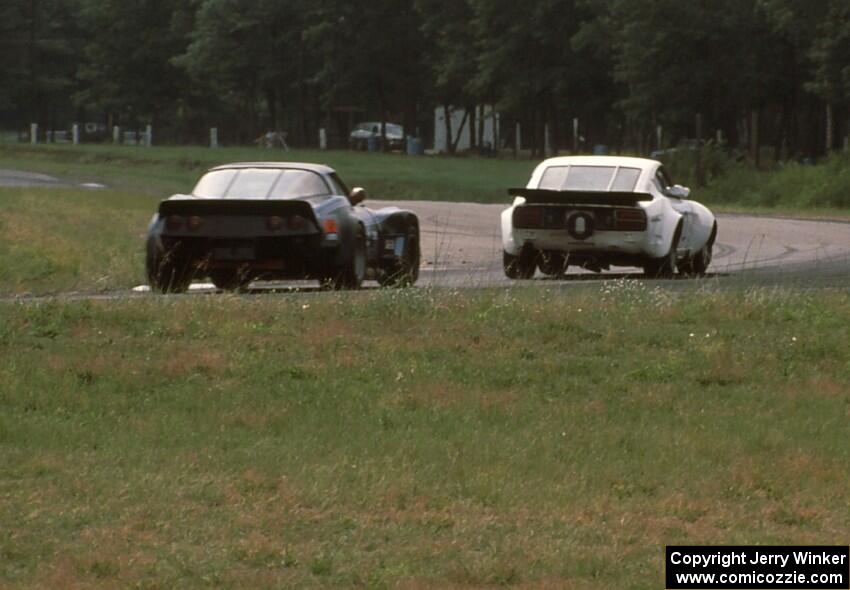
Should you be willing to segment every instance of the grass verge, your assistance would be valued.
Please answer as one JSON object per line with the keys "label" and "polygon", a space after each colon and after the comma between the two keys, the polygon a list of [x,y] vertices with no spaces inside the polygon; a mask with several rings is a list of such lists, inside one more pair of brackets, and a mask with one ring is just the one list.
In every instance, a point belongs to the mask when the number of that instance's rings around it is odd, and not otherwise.
{"label": "grass verge", "polygon": [[0,192],[0,294],[39,294],[72,290],[99,291],[130,287],[144,281],[144,240],[148,223],[157,206],[158,198],[141,193],[111,190],[3,188]]}
{"label": "grass verge", "polygon": [[[346,151],[297,150],[288,152],[253,148],[156,147],[152,148],[104,145],[47,145],[35,146],[0,143],[0,167],[48,173],[79,181],[103,181],[119,189],[161,196],[190,190],[202,172],[217,164],[238,161],[281,160],[326,163],[337,169],[349,185],[365,186],[374,198],[393,200],[435,200],[461,202],[508,203],[507,188],[525,185],[537,161],[470,157],[409,157],[397,154],[374,154]],[[708,185],[693,191],[694,198],[713,209],[803,215],[850,216],[850,153],[838,153],[815,166],[789,162],[781,166],[775,163],[760,171],[735,161],[724,151],[710,147],[702,154]],[[663,156],[664,162],[676,181],[695,187],[696,153],[683,150]]]}
{"label": "grass verge", "polygon": [[663,544],[845,544],[850,528],[847,498],[850,389],[850,297],[844,292],[789,293],[778,291],[695,293],[679,298],[639,283],[621,282],[593,292],[559,295],[538,289],[464,293],[425,290],[277,297],[155,297],[126,301],[0,305],[0,583],[23,587],[304,587],[355,586],[412,588],[510,586],[644,589],[661,583]]}
{"label": "grass verge", "polygon": [[148,148],[101,145],[72,146],[68,145],[21,146],[0,144],[0,167],[47,173],[80,181],[99,180],[117,188],[165,196],[175,193],[190,191],[202,173],[210,167],[227,162],[276,160],[323,163],[334,167],[349,187],[364,186],[372,198],[394,200],[437,200],[461,202],[508,202],[507,187],[525,186],[535,163],[529,160],[501,160],[483,158],[411,157],[398,154],[376,154],[347,151],[294,150],[289,152],[254,148],[238,148],[166,147]]}

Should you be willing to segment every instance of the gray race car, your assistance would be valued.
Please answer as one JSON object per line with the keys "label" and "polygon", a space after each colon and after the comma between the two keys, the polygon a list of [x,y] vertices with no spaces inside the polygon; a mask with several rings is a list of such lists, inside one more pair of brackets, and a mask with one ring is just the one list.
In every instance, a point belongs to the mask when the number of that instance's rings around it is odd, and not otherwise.
{"label": "gray race car", "polygon": [[323,286],[338,289],[358,289],[364,280],[376,280],[383,286],[405,286],[413,284],[418,278],[420,257],[419,221],[413,212],[395,207],[372,209],[362,206],[367,194],[360,188],[348,189],[333,169],[322,165],[281,162],[227,164],[213,168],[202,177],[189,195],[175,195],[161,202],[150,224],[146,242],[146,273],[152,289],[162,292],[183,292],[194,278],[208,277],[220,289],[242,289],[255,280],[315,279]]}

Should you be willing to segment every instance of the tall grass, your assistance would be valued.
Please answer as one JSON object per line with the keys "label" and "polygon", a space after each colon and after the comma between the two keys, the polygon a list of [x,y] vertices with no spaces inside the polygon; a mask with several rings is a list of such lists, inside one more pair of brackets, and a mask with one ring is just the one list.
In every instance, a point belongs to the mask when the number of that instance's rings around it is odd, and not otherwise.
{"label": "tall grass", "polygon": [[773,209],[797,212],[812,211],[822,213],[831,210],[846,215],[850,214],[850,153],[845,152],[837,153],[816,164],[789,161],[780,163],[768,161],[762,169],[755,169],[742,159],[735,159],[727,152],[708,145],[702,154],[707,184],[704,188],[696,188],[696,151],[681,150],[662,158],[678,183],[691,185],[694,197],[710,206],[721,206],[747,210],[766,210]]}

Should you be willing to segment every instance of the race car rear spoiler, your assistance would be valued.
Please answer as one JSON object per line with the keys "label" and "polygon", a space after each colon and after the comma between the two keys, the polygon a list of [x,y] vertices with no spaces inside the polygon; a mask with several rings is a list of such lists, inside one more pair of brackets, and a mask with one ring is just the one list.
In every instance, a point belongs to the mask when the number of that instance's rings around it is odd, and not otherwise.
{"label": "race car rear spoiler", "polygon": [[268,216],[299,215],[315,223],[316,219],[312,208],[309,202],[301,200],[263,200],[233,199],[182,198],[162,201],[159,206],[159,214],[161,218],[171,215],[226,215],[243,216],[247,215]]}
{"label": "race car rear spoiler", "polygon": [[542,204],[571,204],[592,205],[635,206],[640,202],[653,201],[653,196],[648,193],[621,192],[583,191],[563,191],[543,189],[511,188],[507,190],[510,196],[525,198],[527,203]]}

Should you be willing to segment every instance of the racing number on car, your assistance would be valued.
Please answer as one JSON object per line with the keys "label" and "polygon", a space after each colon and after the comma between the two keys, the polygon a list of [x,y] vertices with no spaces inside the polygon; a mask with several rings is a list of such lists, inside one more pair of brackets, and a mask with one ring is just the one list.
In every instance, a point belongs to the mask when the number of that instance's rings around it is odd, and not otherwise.
{"label": "racing number on car", "polygon": [[570,236],[578,240],[584,240],[593,235],[594,229],[594,220],[591,214],[584,212],[578,212],[570,215],[567,219],[567,231]]}

